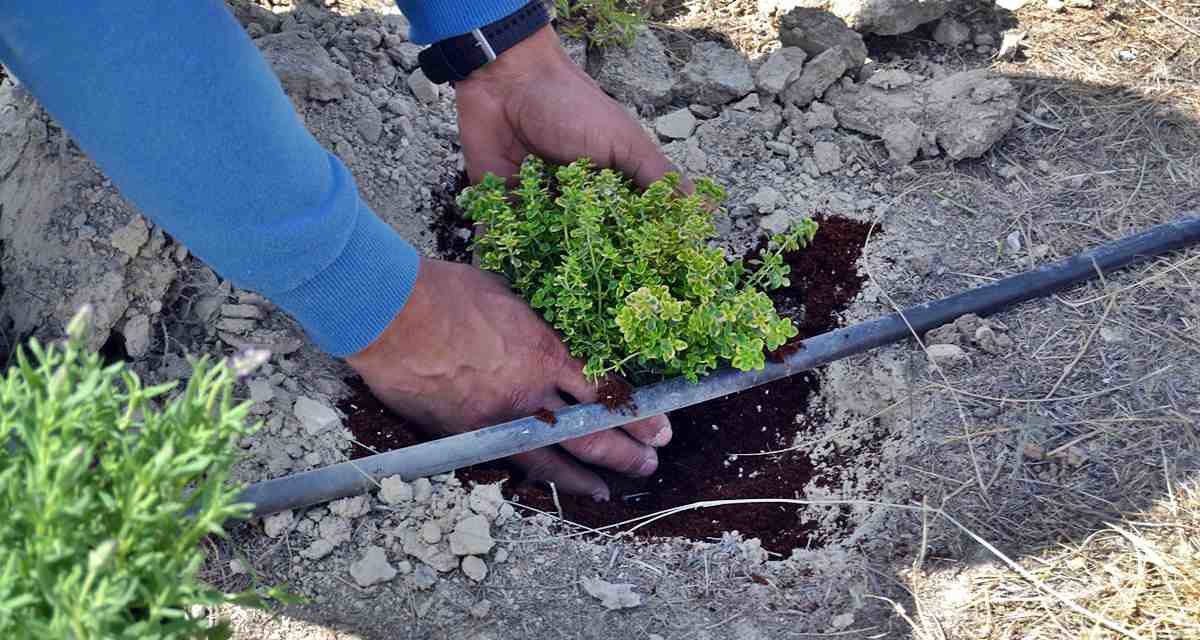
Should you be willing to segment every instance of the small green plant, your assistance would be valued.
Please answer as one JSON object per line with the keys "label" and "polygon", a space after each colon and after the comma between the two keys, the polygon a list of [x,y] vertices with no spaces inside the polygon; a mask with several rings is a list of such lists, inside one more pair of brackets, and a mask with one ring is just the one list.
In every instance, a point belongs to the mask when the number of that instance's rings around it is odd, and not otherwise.
{"label": "small green plant", "polygon": [[247,405],[234,405],[230,390],[239,372],[257,363],[243,359],[231,366],[199,361],[188,384],[171,400],[155,407],[176,385],[146,387],[120,364],[104,366],[97,354],[86,351],[87,312],[72,321],[65,343],[43,346],[34,341],[5,374],[0,389],[0,579],[0,638],[228,638],[228,628],[188,617],[188,607],[233,602],[262,605],[255,593],[225,594],[200,582],[196,575],[204,559],[198,544],[207,536],[224,534],[222,522],[247,516],[251,505],[236,503],[238,489],[226,483],[237,451],[236,440],[254,429],[246,424]]}
{"label": "small green plant", "polygon": [[636,36],[636,29],[645,23],[644,18],[631,7],[629,3],[621,0],[555,0],[555,10],[559,31],[564,35],[585,40],[589,43],[598,47],[605,47],[614,43],[627,47],[631,46]]}
{"label": "small green plant", "polygon": [[779,316],[765,291],[789,284],[783,254],[809,244],[816,231],[816,223],[807,219],[771,239],[752,273],[741,260],[729,260],[723,250],[708,244],[715,232],[711,214],[724,198],[724,190],[709,180],[697,179],[693,196],[678,193],[680,178],[672,173],[639,194],[626,178],[611,170],[595,170],[589,161],[581,160],[551,172],[541,160],[530,157],[521,165],[518,187],[510,193],[502,179],[492,175],[462,193],[458,201],[469,217],[487,229],[475,244],[484,268],[504,274],[518,291],[561,333],[571,353],[585,361],[585,373],[594,380],[612,372],[634,377],[651,373],[686,376],[690,381],[726,362],[744,371],[764,366],[764,349],[773,351],[798,332],[790,320]]}

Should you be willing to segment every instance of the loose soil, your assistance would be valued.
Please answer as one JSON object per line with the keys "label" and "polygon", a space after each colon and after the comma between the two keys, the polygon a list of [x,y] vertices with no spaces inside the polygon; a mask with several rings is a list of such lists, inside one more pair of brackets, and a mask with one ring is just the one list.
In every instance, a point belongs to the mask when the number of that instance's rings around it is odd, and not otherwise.
{"label": "loose soil", "polygon": [[[650,478],[637,479],[601,472],[610,485],[612,500],[606,504],[560,494],[564,517],[588,526],[599,527],[701,500],[756,498],[800,498],[815,472],[805,451],[790,451],[773,455],[744,455],[789,448],[799,433],[822,428],[825,418],[807,411],[819,384],[816,374],[805,373],[671,413],[674,435],[673,442],[659,450],[660,470]],[[791,285],[771,293],[778,309],[796,322],[800,332],[791,344],[837,327],[839,312],[855,297],[863,280],[855,267],[868,231],[868,224],[841,218],[819,218],[820,229],[811,248],[785,256],[792,269]],[[803,521],[795,507],[784,505],[734,505],[681,513],[637,530],[647,536],[679,536],[695,539],[712,538],[733,530],[761,539],[765,548],[782,553],[794,548],[821,544],[814,523]],[[355,394],[340,406],[357,441],[354,458],[418,443],[425,438],[413,426],[396,417],[371,396],[361,381],[350,381]],[[464,480],[486,483],[509,478],[505,491],[509,498],[549,512],[558,510],[548,489],[520,482],[519,475],[503,464],[488,464],[458,472]]]}

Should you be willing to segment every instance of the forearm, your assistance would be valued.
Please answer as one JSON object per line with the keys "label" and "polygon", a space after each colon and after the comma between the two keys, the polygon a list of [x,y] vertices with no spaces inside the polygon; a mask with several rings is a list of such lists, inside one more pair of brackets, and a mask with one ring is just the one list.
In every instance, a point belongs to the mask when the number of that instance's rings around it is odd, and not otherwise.
{"label": "forearm", "polygon": [[402,307],[416,277],[416,252],[367,208],[344,166],[320,146],[305,129],[268,65],[222,3],[215,0],[183,3],[131,2],[72,3],[43,0],[0,7],[0,58],[136,206],[224,276],[241,286],[259,291],[295,316],[321,347],[339,356],[358,351],[376,337]]}

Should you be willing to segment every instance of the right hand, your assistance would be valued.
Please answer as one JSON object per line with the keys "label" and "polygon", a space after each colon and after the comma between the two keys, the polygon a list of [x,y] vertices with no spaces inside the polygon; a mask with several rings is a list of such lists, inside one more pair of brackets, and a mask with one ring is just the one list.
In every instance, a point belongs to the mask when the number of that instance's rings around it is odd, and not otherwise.
{"label": "right hand", "polygon": [[[582,375],[582,363],[571,357],[554,330],[512,291],[502,277],[465,265],[423,258],[411,298],[386,330],[367,348],[346,360],[361,375],[375,396],[395,412],[423,426],[430,433],[442,435],[460,433],[535,413],[540,409],[556,410],[566,405],[564,394],[583,404],[596,400],[596,387]],[[610,499],[605,481],[579,461],[635,476],[648,476],[656,470],[658,461],[655,449],[669,443],[672,433],[668,419],[661,415],[561,443],[561,448],[545,448],[513,456],[510,460],[525,470],[529,479],[554,483],[559,490],[600,500]]]}

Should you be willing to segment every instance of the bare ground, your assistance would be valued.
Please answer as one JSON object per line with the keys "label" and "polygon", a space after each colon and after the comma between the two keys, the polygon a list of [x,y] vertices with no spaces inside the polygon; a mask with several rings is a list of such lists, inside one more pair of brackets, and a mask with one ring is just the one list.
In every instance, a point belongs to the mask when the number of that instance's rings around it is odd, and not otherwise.
{"label": "bare ground", "polygon": [[[945,330],[824,368],[824,409],[831,427],[797,441],[825,471],[797,507],[825,525],[830,544],[778,558],[733,534],[721,540],[644,542],[611,530],[590,533],[543,513],[492,528],[506,559],[487,555],[488,576],[479,584],[454,571],[421,589],[410,574],[368,589],[357,586],[347,570],[369,544],[382,544],[399,564],[395,531],[420,526],[436,514],[399,514],[372,500],[372,512],[349,520],[349,540],[318,561],[299,555],[311,540],[298,524],[279,538],[267,538],[259,522],[236,527],[229,541],[213,542],[206,578],[234,590],[257,582],[284,584],[309,601],[266,612],[227,607],[237,638],[807,638],[925,638],[1200,637],[1200,250],[1192,249],[984,319],[987,330]],[[923,160],[902,171],[890,166],[881,142],[841,131],[836,135],[849,169],[806,181],[746,150],[742,140],[705,139],[708,168],[738,201],[769,185],[800,208],[878,223],[861,261],[869,282],[844,318],[859,321],[1027,269],[1200,209],[1200,7],[1186,3],[1136,0],[1051,12],[1037,1],[1013,13],[974,3],[955,12],[979,30],[1025,29],[1024,49],[1011,63],[934,44],[925,32],[868,41],[873,55],[887,66],[914,69],[990,67],[1013,80],[1022,92],[1017,126],[982,158],[967,161]],[[350,160],[372,204],[416,243],[429,247],[427,192],[457,166],[449,100],[445,97],[402,122],[389,116],[382,143],[368,144],[352,130],[362,105],[301,105],[318,138]],[[346,442],[326,441],[302,449],[314,459],[278,454],[299,437],[282,414],[296,394],[337,397],[344,371],[306,346],[275,366],[279,397],[259,413],[278,422],[248,446],[242,477],[248,481],[340,459]],[[753,59],[773,47],[773,29],[752,2],[665,2],[660,26],[689,38],[726,38]],[[173,328],[146,373],[168,375],[179,354],[230,349],[190,309],[218,284],[193,263],[175,285],[178,296],[165,312]],[[581,578],[633,584],[643,600],[636,608],[609,612],[579,587]],[[337,4],[333,31],[371,23],[382,6],[365,2]],[[934,366],[923,349],[934,343],[959,345],[967,358]],[[295,515],[311,529],[330,512],[320,507]],[[350,51],[352,71],[361,78],[370,62]],[[461,491],[451,482],[434,483],[439,496]],[[402,137],[433,151],[418,158]]]}

